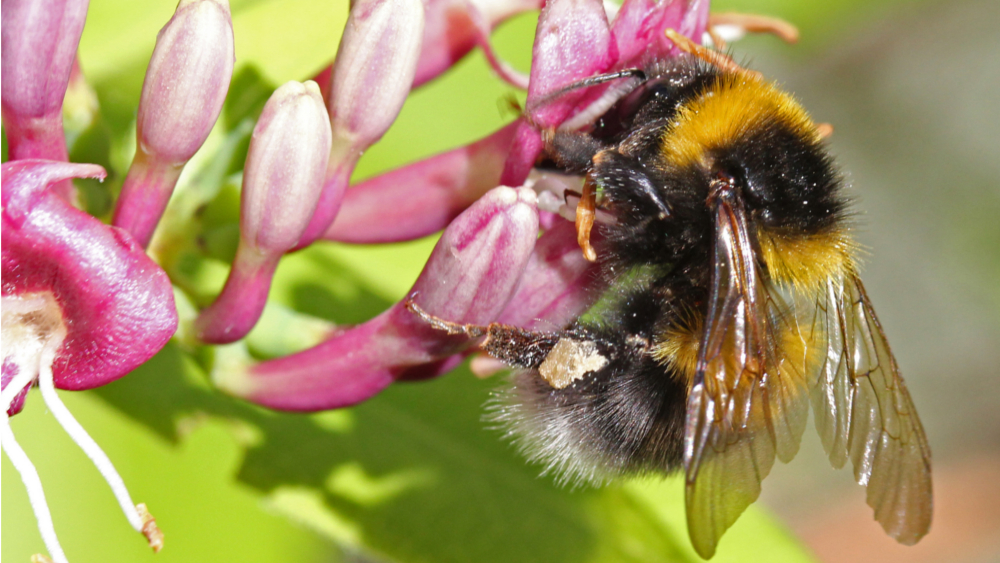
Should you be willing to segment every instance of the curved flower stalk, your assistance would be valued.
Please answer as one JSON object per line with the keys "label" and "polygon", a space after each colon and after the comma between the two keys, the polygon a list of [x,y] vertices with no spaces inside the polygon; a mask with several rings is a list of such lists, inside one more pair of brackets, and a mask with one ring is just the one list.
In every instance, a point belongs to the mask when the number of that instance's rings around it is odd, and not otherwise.
{"label": "curved flower stalk", "polygon": [[215,302],[201,313],[196,323],[200,340],[211,343],[229,343],[244,337],[257,322],[264,308],[273,276],[281,256],[296,246],[316,208],[322,189],[331,143],[329,117],[316,82],[289,82],[277,89],[265,106],[252,135],[245,168],[241,204],[240,240],[235,259],[224,289]]}
{"label": "curved flower stalk", "polygon": [[[432,328],[412,314],[402,301],[370,321],[339,333],[320,345],[300,353],[235,370],[217,366],[212,379],[223,390],[261,405],[284,410],[311,411],[348,406],[370,398],[399,378],[416,378],[414,370],[444,360],[470,346],[469,339],[460,335],[448,335]],[[538,219],[534,191],[499,187],[489,192],[462,214],[446,229],[409,295],[430,314],[465,323],[489,323],[496,319],[508,304],[528,263],[537,237]]]}
{"label": "curved flower stalk", "polygon": [[[0,80],[2,92],[2,114],[10,160],[31,159],[68,160],[63,124],[62,107],[87,13],[89,0],[4,0],[3,5],[2,36],[2,76]],[[70,180],[62,180],[53,189],[67,201],[75,201],[75,191]]]}
{"label": "curved flower stalk", "polygon": [[337,214],[350,177],[362,153],[381,138],[396,118],[411,88],[419,54],[424,28],[424,11],[420,0],[357,0],[352,7],[339,48],[332,75],[329,108],[333,138],[323,191],[317,209],[299,241],[299,247],[306,246],[321,237],[329,228]]}
{"label": "curved flower stalk", "polygon": [[151,261],[126,232],[106,225],[69,205],[50,188],[53,183],[75,177],[104,178],[105,172],[100,166],[33,160],[3,163],[2,170],[2,377],[0,443],[23,478],[48,552],[57,563],[66,561],[55,533],[37,473],[15,439],[7,419],[21,410],[27,390],[36,383],[50,411],[95,464],[110,485],[130,524],[145,535],[155,551],[162,547],[162,536],[143,505],[135,505],[109,459],[66,409],[54,389],[81,390],[100,386],[123,376],[155,354],[167,343],[178,324],[171,285],[165,273]]}
{"label": "curved flower stalk", "polygon": [[181,0],[172,18],[159,33],[145,78],[138,111],[136,152],[115,208],[113,224],[130,232],[143,248],[147,246],[164,211],[183,168],[205,141],[219,116],[230,84],[235,58],[231,15],[227,0]]}

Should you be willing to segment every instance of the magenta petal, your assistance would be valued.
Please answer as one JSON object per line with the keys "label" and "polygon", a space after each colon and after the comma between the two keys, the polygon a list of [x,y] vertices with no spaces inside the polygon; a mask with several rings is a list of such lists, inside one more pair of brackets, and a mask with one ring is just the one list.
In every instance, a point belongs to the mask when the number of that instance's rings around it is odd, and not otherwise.
{"label": "magenta petal", "polygon": [[104,171],[98,166],[42,161],[20,161],[3,164],[2,267],[2,290],[4,297],[50,294],[59,306],[67,334],[56,356],[53,371],[56,386],[63,389],[78,390],[96,387],[123,376],[156,353],[171,337],[177,324],[172,288],[167,276],[124,231],[105,225],[93,217],[74,208],[45,188],[50,182],[71,177],[104,177]]}
{"label": "magenta petal", "polygon": [[517,132],[515,142],[500,181],[506,185],[522,185],[542,148],[540,134],[536,127],[555,127],[568,117],[582,97],[588,94],[585,90],[568,93],[554,100],[541,103],[547,95],[579,80],[608,70],[618,58],[602,2],[598,0],[550,0],[542,10],[536,32],[527,102],[527,108],[534,125],[523,123]]}
{"label": "magenta petal", "polygon": [[453,219],[486,192],[500,184],[500,174],[518,122],[515,122],[476,142],[397,169],[365,181],[347,190],[339,213],[330,229],[326,233],[324,239],[353,243],[381,243],[415,239],[442,230]]}
{"label": "magenta petal", "polygon": [[[469,346],[470,340],[463,336],[450,336],[427,325],[400,302],[368,322],[340,333],[316,347],[294,355],[257,364],[242,372],[217,372],[214,376],[217,385],[231,393],[268,407],[286,410],[309,411],[347,406],[370,398],[401,376],[420,377],[415,367],[445,359]],[[430,314],[459,323],[488,323],[494,320],[508,303],[529,259],[537,237],[538,223],[534,191],[501,187],[491,191],[458,217],[445,231],[411,292],[418,304]]]}
{"label": "magenta petal", "polygon": [[709,13],[709,0],[625,0],[612,25],[612,34],[619,53],[619,60],[616,68],[640,67],[652,60],[678,54],[679,50],[665,35],[666,29],[673,29],[699,43],[706,29]]}

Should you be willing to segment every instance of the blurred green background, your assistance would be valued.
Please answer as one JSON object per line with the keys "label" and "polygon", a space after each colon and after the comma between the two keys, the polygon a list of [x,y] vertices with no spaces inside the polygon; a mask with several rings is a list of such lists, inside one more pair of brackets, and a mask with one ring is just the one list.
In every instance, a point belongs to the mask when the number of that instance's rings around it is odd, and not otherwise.
{"label": "blurred green background", "polygon": [[[11,425],[42,476],[60,539],[71,561],[428,561],[696,561],[684,530],[681,483],[673,479],[629,483],[601,490],[562,490],[525,463],[480,420],[482,406],[496,382],[475,380],[464,368],[433,382],[397,385],[357,408],[312,415],[277,414],[213,393],[204,372],[212,353],[189,354],[172,343],[152,361],[119,382],[91,392],[61,394],[69,407],[114,461],[137,501],[147,502],[166,534],[166,548],[154,557],[126,523],[95,469],[55,423],[35,393]],[[732,0],[714,3],[715,11],[736,10],[781,16],[799,25],[804,39],[794,48],[765,36],[736,43],[734,52],[796,92],[817,119],[834,124],[833,147],[858,199],[860,238],[873,251],[863,276],[917,403],[935,454],[936,522],[931,534],[916,548],[901,548],[882,534],[848,472],[831,470],[810,430],[796,462],[775,468],[762,498],[724,538],[715,561],[1000,561],[1000,393],[995,392],[1000,363],[1000,156],[998,88],[1000,84],[1000,5],[995,0],[826,2]],[[238,176],[252,120],[272,90],[286,80],[309,78],[334,57],[348,3],[313,0],[233,0],[237,68],[223,119],[181,183],[212,200],[200,216],[199,252],[174,256],[172,275],[197,303],[219,290],[235,243]],[[100,101],[101,117],[73,140],[72,159],[105,164],[112,178],[103,185],[83,184],[88,210],[105,214],[134,151],[134,117],[145,68],[158,30],[173,13],[173,1],[93,0],[80,48],[81,64]],[[323,243],[283,260],[272,295],[274,303],[336,323],[361,323],[404,295],[434,244],[429,240],[381,247],[354,247]],[[476,51],[445,76],[412,94],[393,129],[361,159],[357,179],[481,138],[514,117],[505,100],[515,92],[493,76]],[[16,563],[44,550],[19,477],[3,457],[2,559]],[[535,14],[503,24],[494,37],[499,52],[521,70],[528,70]]]}

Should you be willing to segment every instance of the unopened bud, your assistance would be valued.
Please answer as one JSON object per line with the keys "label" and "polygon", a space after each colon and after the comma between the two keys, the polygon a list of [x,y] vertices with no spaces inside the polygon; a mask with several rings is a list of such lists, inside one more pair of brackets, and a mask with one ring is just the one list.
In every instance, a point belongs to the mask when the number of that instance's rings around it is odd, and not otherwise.
{"label": "unopened bud", "polygon": [[137,118],[137,132],[140,149],[170,163],[181,164],[190,159],[205,141],[221,111],[230,83],[234,62],[234,44],[230,11],[227,0],[181,0],[172,18],[159,33],[145,78]]}
{"label": "unopened bud", "polygon": [[137,118],[137,150],[117,203],[113,224],[129,231],[143,247],[147,246],[185,164],[204,143],[221,111],[230,83],[234,62],[234,47],[231,16],[227,0],[181,0],[172,18],[159,33],[143,86]]}
{"label": "unopened bud", "polygon": [[[399,378],[413,379],[439,373],[441,365],[455,365],[453,355],[469,347],[474,342],[466,337],[434,329],[400,302],[370,321],[338,333],[324,343],[299,353],[236,370],[217,369],[212,375],[216,385],[230,393],[271,408],[305,411],[347,406],[369,398]],[[428,262],[409,294],[417,305],[429,314],[458,323],[486,324],[494,320],[507,305],[520,281],[537,239],[538,223],[535,194],[531,190],[501,187],[492,190],[455,219],[443,233]]]}
{"label": "unopened bud", "polygon": [[318,207],[298,246],[306,246],[323,235],[333,222],[351,175],[359,157],[369,146],[379,140],[396,118],[412,86],[419,56],[424,28],[424,7],[421,0],[359,0],[353,4],[334,65],[329,104],[333,141],[324,189]]}
{"label": "unopened bud", "polygon": [[396,118],[411,88],[421,48],[424,24],[424,8],[421,0],[360,0],[354,3],[343,35],[333,71],[330,104],[330,114],[335,137],[363,150],[380,138]]}
{"label": "unopened bud", "polygon": [[241,235],[240,244],[226,285],[216,301],[202,312],[197,322],[200,339],[212,343],[229,343],[244,337],[259,319],[266,301],[274,272],[281,255],[296,245],[313,214],[322,191],[331,142],[329,118],[318,87],[313,81],[304,83],[288,82],[277,90],[266,104],[252,135],[244,172],[241,205]]}

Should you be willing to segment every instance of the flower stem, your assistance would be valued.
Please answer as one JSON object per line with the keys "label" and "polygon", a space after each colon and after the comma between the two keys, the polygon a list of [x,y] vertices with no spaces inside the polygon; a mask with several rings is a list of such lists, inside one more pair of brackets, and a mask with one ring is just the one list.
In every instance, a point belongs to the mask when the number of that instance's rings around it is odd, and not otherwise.
{"label": "flower stem", "polygon": [[199,315],[195,325],[198,332],[198,338],[204,342],[216,344],[224,344],[234,342],[246,336],[258,321],[265,307],[272,280],[281,255],[259,251],[241,242],[225,285],[222,291],[214,302]]}
{"label": "flower stem", "polygon": [[143,249],[148,246],[157,225],[165,210],[175,186],[183,169],[183,164],[175,164],[162,161],[145,153],[141,146],[137,149],[134,159],[124,182],[114,213],[113,224],[130,232]]}
{"label": "flower stem", "polygon": [[28,494],[30,503],[34,512],[43,541],[51,557],[55,563],[68,563],[55,532],[51,516],[37,471],[23,450],[18,444],[10,427],[5,408],[0,423],[0,443],[15,469],[19,472]]}
{"label": "flower stem", "polygon": [[108,483],[127,519],[135,530],[141,532],[144,524],[128,492],[122,479],[115,469],[109,458],[72,415],[59,398],[54,385],[52,366],[56,352],[61,344],[62,339],[53,339],[47,343],[40,356],[39,376],[38,383],[43,399],[58,422],[91,460]]}

